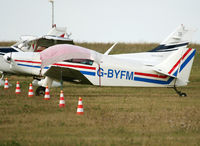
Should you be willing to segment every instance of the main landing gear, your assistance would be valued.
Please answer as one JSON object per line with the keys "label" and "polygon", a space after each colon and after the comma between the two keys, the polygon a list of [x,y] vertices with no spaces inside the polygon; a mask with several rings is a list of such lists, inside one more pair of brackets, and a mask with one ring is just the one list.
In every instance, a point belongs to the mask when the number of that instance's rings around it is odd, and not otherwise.
{"label": "main landing gear", "polygon": [[45,94],[45,87],[41,86],[40,86],[36,89],[35,94],[37,96],[44,96]]}
{"label": "main landing gear", "polygon": [[188,95],[186,93],[179,91],[178,90],[175,85],[173,88],[180,97],[186,97]]}

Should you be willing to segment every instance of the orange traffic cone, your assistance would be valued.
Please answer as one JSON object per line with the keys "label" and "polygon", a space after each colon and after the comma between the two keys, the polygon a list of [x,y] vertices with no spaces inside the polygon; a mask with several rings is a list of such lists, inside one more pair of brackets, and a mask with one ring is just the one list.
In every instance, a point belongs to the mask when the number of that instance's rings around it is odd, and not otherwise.
{"label": "orange traffic cone", "polygon": [[16,94],[20,94],[21,92],[19,81],[18,80],[16,84],[16,88],[15,92]]}
{"label": "orange traffic cone", "polygon": [[33,90],[31,82],[29,86],[28,96],[31,97],[34,95]]}
{"label": "orange traffic cone", "polygon": [[61,89],[60,96],[59,107],[65,107],[65,103],[63,91]]}
{"label": "orange traffic cone", "polygon": [[4,89],[8,89],[9,87],[8,83],[8,79],[6,78],[5,77]]}
{"label": "orange traffic cone", "polygon": [[84,114],[83,109],[82,98],[80,96],[79,98],[77,110],[77,114],[79,115],[83,115]]}
{"label": "orange traffic cone", "polygon": [[46,100],[50,100],[50,94],[48,86],[46,86],[44,99]]}

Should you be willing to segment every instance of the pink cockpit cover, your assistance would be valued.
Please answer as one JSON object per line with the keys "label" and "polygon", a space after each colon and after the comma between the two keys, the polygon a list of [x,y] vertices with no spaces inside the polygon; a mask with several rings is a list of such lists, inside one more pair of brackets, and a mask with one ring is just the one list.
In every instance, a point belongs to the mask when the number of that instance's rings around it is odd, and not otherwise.
{"label": "pink cockpit cover", "polygon": [[96,52],[92,50],[91,50],[78,46],[66,44],[62,44],[58,45],[52,46],[46,49],[40,53],[40,58],[42,62],[41,67],[42,68],[49,65],[53,64],[57,62],[61,62],[61,61],[70,59],[74,58],[83,59],[90,59],[98,62],[98,54],[100,54]]}

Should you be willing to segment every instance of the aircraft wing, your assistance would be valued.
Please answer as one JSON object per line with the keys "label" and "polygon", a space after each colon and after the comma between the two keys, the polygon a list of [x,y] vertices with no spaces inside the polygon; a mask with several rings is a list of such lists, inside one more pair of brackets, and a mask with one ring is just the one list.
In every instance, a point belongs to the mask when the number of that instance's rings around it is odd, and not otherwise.
{"label": "aircraft wing", "polygon": [[74,69],[61,67],[55,66],[51,66],[44,75],[59,81],[62,79],[63,81],[67,81],[80,83],[87,84],[91,84],[91,82],[79,71]]}

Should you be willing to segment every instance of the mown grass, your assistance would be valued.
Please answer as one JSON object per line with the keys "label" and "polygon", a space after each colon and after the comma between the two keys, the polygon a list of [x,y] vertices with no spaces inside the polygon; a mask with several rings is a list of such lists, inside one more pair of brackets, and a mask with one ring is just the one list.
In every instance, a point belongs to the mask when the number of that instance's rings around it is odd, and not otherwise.
{"label": "mown grass", "polygon": [[[171,88],[146,88],[114,87],[98,87],[87,85],[83,85],[67,83],[64,84],[64,92],[66,104],[66,108],[59,108],[59,96],[60,88],[53,88],[50,90],[51,98],[49,101],[43,100],[43,97],[27,97],[28,85],[33,79],[29,77],[8,76],[9,82],[14,85],[7,90],[0,88],[0,145],[8,146],[9,145],[62,145],[100,145],[155,145],[200,145],[200,82],[199,52],[200,45],[196,44],[191,44],[197,47],[197,52],[192,70],[190,81],[191,81],[187,87],[180,88],[189,95],[185,98],[180,98]],[[121,43],[119,48],[115,47],[112,53],[121,53],[143,51],[153,49],[156,44],[129,44]],[[79,45],[100,51],[104,52],[113,44],[87,43],[78,43]],[[76,115],[76,110],[79,96],[83,98],[84,114],[83,116]],[[21,84],[22,93],[19,95],[15,95],[15,84],[18,79]]]}
{"label": "mown grass", "polygon": [[10,46],[16,43],[15,41],[5,42],[7,41],[3,42],[0,42],[0,46]]}

